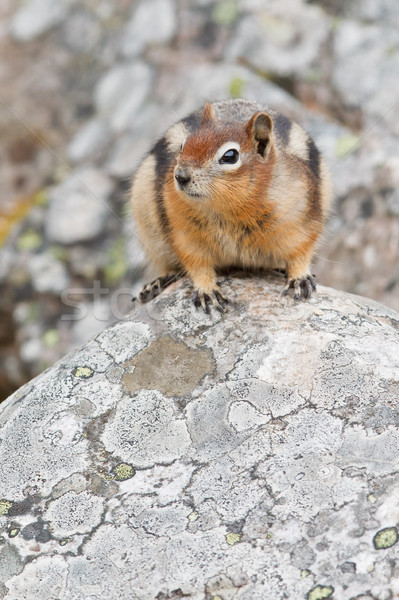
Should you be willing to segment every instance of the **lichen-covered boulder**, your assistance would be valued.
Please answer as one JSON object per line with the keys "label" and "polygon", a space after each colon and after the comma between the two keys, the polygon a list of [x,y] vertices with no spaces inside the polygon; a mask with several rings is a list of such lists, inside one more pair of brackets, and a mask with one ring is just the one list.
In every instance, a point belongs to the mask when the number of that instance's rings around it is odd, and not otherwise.
{"label": "lichen-covered boulder", "polygon": [[231,301],[227,315],[197,313],[188,296],[189,286],[184,280],[105,331],[14,394],[1,406],[0,445],[0,598],[8,600],[162,600],[184,598],[203,600],[391,599],[399,594],[399,315],[371,301],[322,287],[307,304],[278,299],[281,277],[225,277],[221,286]]}

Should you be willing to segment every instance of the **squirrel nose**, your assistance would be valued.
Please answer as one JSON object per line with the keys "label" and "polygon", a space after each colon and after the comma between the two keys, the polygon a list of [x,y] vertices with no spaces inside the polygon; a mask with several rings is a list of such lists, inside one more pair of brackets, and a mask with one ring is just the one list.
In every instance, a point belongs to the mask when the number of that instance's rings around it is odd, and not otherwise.
{"label": "squirrel nose", "polygon": [[190,182],[191,178],[191,177],[187,169],[180,167],[178,167],[175,171],[175,178],[178,183],[182,186]]}

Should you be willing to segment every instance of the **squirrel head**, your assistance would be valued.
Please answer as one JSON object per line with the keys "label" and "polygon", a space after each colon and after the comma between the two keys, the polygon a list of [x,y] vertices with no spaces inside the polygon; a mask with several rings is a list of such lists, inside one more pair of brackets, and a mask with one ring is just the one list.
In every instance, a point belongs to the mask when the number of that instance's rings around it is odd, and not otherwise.
{"label": "squirrel head", "polygon": [[259,177],[263,178],[271,175],[274,155],[273,128],[272,118],[265,112],[257,112],[245,123],[218,121],[215,116],[212,105],[206,101],[202,114],[202,119],[199,129],[192,133],[182,145],[174,171],[176,189],[190,198],[196,199],[219,197],[227,198],[241,192],[251,184],[249,183]]}

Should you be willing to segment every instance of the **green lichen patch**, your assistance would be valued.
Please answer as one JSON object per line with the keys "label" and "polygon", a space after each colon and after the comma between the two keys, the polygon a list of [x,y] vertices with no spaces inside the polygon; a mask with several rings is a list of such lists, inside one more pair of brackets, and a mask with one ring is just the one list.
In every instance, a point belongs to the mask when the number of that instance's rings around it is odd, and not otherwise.
{"label": "green lichen patch", "polygon": [[317,585],[309,591],[307,596],[307,600],[322,600],[326,599],[331,598],[334,591],[334,588],[331,586],[327,586]]}
{"label": "green lichen patch", "polygon": [[114,476],[114,480],[119,481],[124,481],[130,479],[134,476],[136,472],[132,465],[125,463],[119,463],[113,470]]}
{"label": "green lichen patch", "polygon": [[104,473],[98,472],[99,477],[103,480],[107,482],[109,481],[116,480],[116,477],[113,475],[106,474]]}
{"label": "green lichen patch", "polygon": [[4,536],[0,536],[0,544],[4,544],[6,541],[5,537]]}
{"label": "green lichen patch", "polygon": [[198,512],[195,511],[191,513],[188,516],[189,521],[192,522],[196,521],[198,518]]}
{"label": "green lichen patch", "polygon": [[65,247],[57,245],[52,245],[54,246],[49,247],[48,252],[55,258],[60,261],[66,262],[68,258],[68,251]]}
{"label": "green lichen patch", "polygon": [[6,500],[0,500],[0,516],[2,516],[7,515],[10,508],[12,507],[13,504],[14,503]]}
{"label": "green lichen patch", "polygon": [[38,249],[42,244],[43,240],[40,234],[33,230],[28,230],[21,234],[17,241],[17,248],[22,251],[25,250],[29,251]]}
{"label": "green lichen patch", "polygon": [[19,534],[20,530],[20,528],[13,528],[9,530],[8,534],[9,538],[13,538],[17,536]]}
{"label": "green lichen patch", "polygon": [[86,379],[90,378],[94,373],[94,372],[90,367],[84,366],[75,367],[74,376],[79,378]]}
{"label": "green lichen patch", "polygon": [[38,302],[37,301],[33,301],[29,303],[28,302],[26,317],[24,321],[26,323],[33,323],[38,321],[40,317],[40,306]]}
{"label": "green lichen patch", "polygon": [[104,275],[107,285],[113,285],[122,280],[125,274],[127,269],[126,246],[126,241],[124,237],[119,237],[111,246],[108,253],[108,262],[104,269]]}
{"label": "green lichen patch", "polygon": [[396,544],[399,538],[398,531],[396,527],[389,527],[383,529],[376,533],[373,539],[373,544],[376,550],[382,549],[386,549]]}
{"label": "green lichen patch", "polygon": [[242,97],[245,85],[245,84],[244,80],[240,77],[235,77],[231,80],[230,84],[229,89],[230,96],[233,98],[238,98]]}
{"label": "green lichen patch", "polygon": [[57,329],[48,329],[43,335],[42,340],[44,345],[49,348],[53,347],[58,343],[60,339],[60,335]]}
{"label": "green lichen patch", "polygon": [[45,190],[39,190],[34,196],[34,203],[38,206],[45,206],[47,205],[49,200],[48,195]]}
{"label": "green lichen patch", "polygon": [[341,158],[354,152],[358,148],[360,141],[359,137],[350,134],[339,137],[336,143],[336,154],[337,158]]}
{"label": "green lichen patch", "polygon": [[241,535],[236,533],[231,532],[226,535],[226,539],[227,543],[231,546],[233,546],[240,541]]}
{"label": "green lichen patch", "polygon": [[216,24],[221,25],[228,26],[233,24],[237,20],[238,16],[238,7],[237,0],[221,0],[215,4],[212,13],[212,19]]}
{"label": "green lichen patch", "polygon": [[301,572],[301,578],[303,579],[309,576],[311,572],[309,571],[311,570],[306,569],[302,569]]}
{"label": "green lichen patch", "polygon": [[60,546],[65,546],[70,542],[73,540],[70,538],[63,538],[65,539],[61,539],[59,543]]}

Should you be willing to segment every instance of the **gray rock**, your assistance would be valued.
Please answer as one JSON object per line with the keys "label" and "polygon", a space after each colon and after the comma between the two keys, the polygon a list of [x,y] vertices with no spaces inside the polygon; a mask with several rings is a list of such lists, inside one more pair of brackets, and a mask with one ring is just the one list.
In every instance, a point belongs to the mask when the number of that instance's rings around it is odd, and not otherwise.
{"label": "gray rock", "polygon": [[136,137],[132,132],[123,136],[118,140],[112,153],[108,164],[107,165],[107,170],[113,177],[124,178],[131,177],[135,169],[136,169],[148,150],[148,135],[144,135],[140,137]]}
{"label": "gray rock", "polygon": [[125,28],[121,44],[121,51],[124,56],[129,57],[133,57],[139,54],[149,45],[156,44],[158,45],[168,43],[173,39],[177,29],[176,8],[174,0],[140,0],[134,7],[132,18],[127,24]]}
{"label": "gray rock", "polygon": [[47,292],[59,294],[66,289],[70,282],[67,270],[64,264],[49,253],[44,253],[32,256],[28,264],[28,270],[30,274],[33,287],[37,292],[42,293]]}
{"label": "gray rock", "polygon": [[93,119],[88,122],[80,129],[78,131],[70,143],[67,151],[69,159],[74,162],[78,163],[84,160],[94,160],[100,156],[109,145],[110,135],[109,128],[107,122],[100,119]]}
{"label": "gray rock", "polygon": [[81,6],[81,9],[71,14],[68,19],[64,21],[65,25],[62,32],[62,40],[69,50],[77,54],[90,53],[95,53],[102,41],[102,32],[101,21],[95,17],[95,10],[88,10]]}
{"label": "gray rock", "polygon": [[[111,313],[111,308],[108,296],[106,300],[104,297],[102,299],[98,298],[93,302],[83,302],[79,303],[79,310],[75,313],[69,316],[71,319],[70,323],[72,336],[72,341],[74,345],[80,345],[86,343],[90,338],[99,333],[108,325],[116,319]],[[66,320],[66,314],[63,319]]]}
{"label": "gray rock", "polygon": [[379,21],[384,23],[391,24],[395,22],[398,23],[399,17],[399,7],[397,3],[394,3],[389,0],[354,0],[356,1],[349,4],[345,3],[345,8],[351,17],[371,22],[372,21]]}
{"label": "gray rock", "polygon": [[[118,138],[109,153],[109,158],[105,166],[109,174],[114,177],[130,179],[134,171],[140,162],[151,148],[153,144],[176,119],[176,115],[172,112],[171,108],[166,106],[160,111],[157,105],[151,101],[146,101],[144,105],[138,110],[134,118],[130,119],[123,132]],[[168,112],[171,115],[169,119]]]}
{"label": "gray rock", "polygon": [[399,81],[391,75],[399,70],[399,35],[397,27],[384,27],[374,24],[362,24],[354,21],[346,20],[340,23],[335,33],[334,42],[334,54],[333,83],[347,104],[361,107],[366,116],[365,125],[374,126],[376,122],[382,121],[387,124],[392,132],[398,134],[399,108],[398,104],[395,100],[399,95]]}
{"label": "gray rock", "polygon": [[153,78],[151,68],[146,64],[142,62],[136,62],[132,64],[124,64],[111,68],[103,77],[99,82],[96,88],[94,97],[97,109],[100,116],[107,119],[112,130],[119,133],[133,127],[137,118],[137,113],[150,93]]}
{"label": "gray rock", "polygon": [[227,50],[228,59],[246,59],[250,64],[264,72],[277,74],[283,76],[294,76],[300,71],[303,77],[318,57],[321,46],[327,39],[329,30],[327,17],[319,7],[297,2],[290,2],[290,8],[280,2],[272,1],[268,6],[267,10],[258,8],[240,20],[236,33]]}
{"label": "gray rock", "polygon": [[107,199],[112,189],[112,182],[99,171],[91,168],[77,170],[63,182],[50,191],[50,201],[46,219],[46,235],[52,241],[64,244],[72,244],[77,242],[90,240],[101,234],[105,226],[107,216],[113,214]]}
{"label": "gray rock", "polygon": [[2,247],[2,259],[0,263],[0,281],[4,281],[8,276],[13,264],[15,257],[12,249],[7,247]]}
{"label": "gray rock", "polygon": [[43,347],[40,337],[34,337],[23,342],[20,347],[20,356],[24,362],[29,363],[36,361],[42,355]]}
{"label": "gray rock", "polygon": [[29,41],[44,33],[53,27],[60,24],[67,15],[71,7],[77,0],[58,0],[56,3],[51,0],[29,0],[12,16],[10,24],[10,32],[18,41],[25,42]]}
{"label": "gray rock", "polygon": [[211,597],[238,600],[394,597],[399,593],[396,563],[399,559],[397,498],[399,494],[399,413],[396,400],[399,389],[399,314],[371,301],[323,287],[307,304],[278,299],[282,277],[224,277],[221,286],[231,301],[227,315],[197,313],[188,297],[189,285],[183,281],[104,332],[11,396],[0,408],[0,524],[5,542],[0,548],[3,598],[55,599],[80,598],[119,600],[190,597],[199,600]]}
{"label": "gray rock", "polygon": [[269,106],[278,108],[283,112],[294,115],[300,113],[300,104],[289,94],[273,83],[251,72],[248,68],[231,63],[226,64],[206,65],[198,65],[195,69],[187,68],[183,77],[173,86],[171,91],[174,95],[174,101],[178,103],[180,117],[193,110],[197,110],[202,103],[204,98],[212,100],[216,100],[237,95],[241,97],[251,99],[255,98]]}

